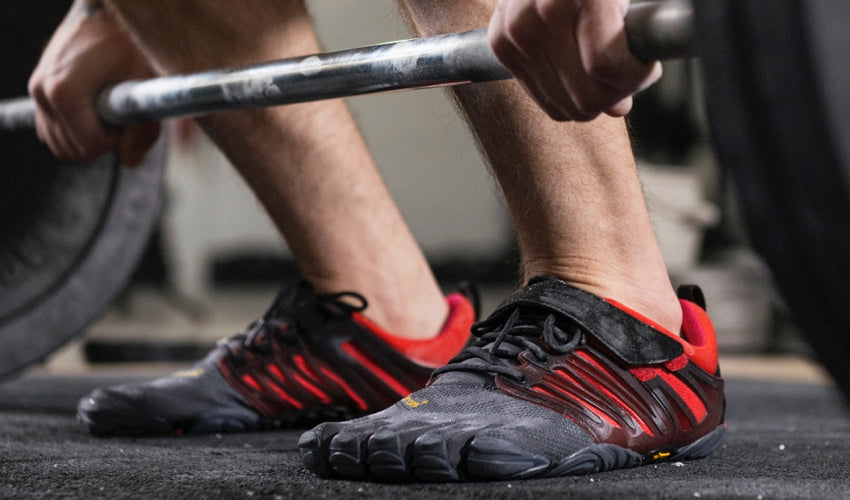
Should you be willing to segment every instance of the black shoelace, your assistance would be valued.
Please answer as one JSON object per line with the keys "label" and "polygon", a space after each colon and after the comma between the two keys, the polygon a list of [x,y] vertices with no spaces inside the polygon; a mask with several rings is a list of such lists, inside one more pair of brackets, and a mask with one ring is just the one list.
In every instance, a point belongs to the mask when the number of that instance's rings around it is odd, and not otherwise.
{"label": "black shoelace", "polygon": [[500,374],[510,377],[520,382],[524,381],[524,374],[514,367],[519,364],[518,357],[522,352],[529,351],[540,363],[547,363],[551,358],[549,353],[564,354],[573,350],[581,341],[582,336],[574,325],[567,330],[556,324],[555,314],[547,314],[542,321],[540,316],[521,317],[519,308],[516,308],[501,326],[491,325],[486,321],[473,326],[473,335],[479,339],[474,345],[466,348],[445,366],[434,371],[434,375],[452,371],[464,371],[488,374],[494,376]]}
{"label": "black shoelace", "polygon": [[[326,317],[334,315],[347,315],[365,310],[368,305],[366,298],[355,292],[342,292],[330,294],[318,294],[309,289],[296,294],[294,298],[286,300],[287,291],[282,292],[264,316],[256,320],[244,331],[219,341],[219,346],[227,346],[226,354],[236,365],[245,364],[245,352],[249,351],[261,355],[266,355],[272,352],[272,344],[276,339],[290,345],[297,344],[300,332],[306,333],[323,322]],[[340,299],[351,298],[358,303],[353,305]]]}

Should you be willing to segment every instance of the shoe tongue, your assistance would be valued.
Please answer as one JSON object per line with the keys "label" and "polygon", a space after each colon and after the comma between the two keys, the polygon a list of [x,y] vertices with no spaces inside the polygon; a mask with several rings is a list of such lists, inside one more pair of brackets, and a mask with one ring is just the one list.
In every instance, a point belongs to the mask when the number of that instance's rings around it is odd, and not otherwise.
{"label": "shoe tongue", "polygon": [[283,318],[288,321],[293,321],[301,327],[307,329],[311,329],[325,322],[325,317],[316,305],[316,293],[312,285],[308,281],[300,280],[296,282],[286,285],[281,289],[272,306],[265,315],[265,319],[278,319]]}
{"label": "shoe tongue", "polygon": [[[448,384],[473,386],[477,388],[491,388],[495,387],[495,374],[492,372],[482,371],[474,369],[471,370],[460,367],[478,366],[484,368],[491,366],[491,363],[477,357],[473,357],[456,363],[451,363],[458,367],[457,369],[445,372],[438,376],[432,385],[439,384]],[[492,342],[485,346],[486,351],[490,349]]]}
{"label": "shoe tongue", "polygon": [[315,296],[315,292],[312,286],[308,281],[300,280],[293,283],[289,283],[283,286],[279,291],[277,296],[274,301],[270,312],[276,310],[289,310],[305,303]]}

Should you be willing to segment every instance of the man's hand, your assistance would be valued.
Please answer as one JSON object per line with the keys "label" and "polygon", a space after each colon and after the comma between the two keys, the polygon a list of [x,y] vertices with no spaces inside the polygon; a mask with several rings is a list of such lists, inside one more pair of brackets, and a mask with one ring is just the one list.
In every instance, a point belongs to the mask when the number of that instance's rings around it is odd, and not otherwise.
{"label": "man's hand", "polygon": [[661,63],[644,64],[629,52],[624,27],[624,18],[630,0],[500,0],[491,21],[488,33],[491,46],[497,57],[518,79],[527,91],[552,118],[561,121],[571,120],[588,121],[603,113],[613,116],[623,116],[631,110],[632,95],[654,83],[661,75]]}
{"label": "man's hand", "polygon": [[29,81],[29,92],[36,102],[36,128],[38,136],[51,150],[57,158],[67,161],[88,161],[111,150],[117,150],[122,164],[135,165],[142,161],[146,152],[155,141],[159,133],[159,123],[138,124],[118,130],[106,128],[97,115],[94,104],[97,93],[110,84],[129,79],[155,76],[149,64],[109,7],[91,8],[87,0],[76,0],[71,9],[52,37]]}

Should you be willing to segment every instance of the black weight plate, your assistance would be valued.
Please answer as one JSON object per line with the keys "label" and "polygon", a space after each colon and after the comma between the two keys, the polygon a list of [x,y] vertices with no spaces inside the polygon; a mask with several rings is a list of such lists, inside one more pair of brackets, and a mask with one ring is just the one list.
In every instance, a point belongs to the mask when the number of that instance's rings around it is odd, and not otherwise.
{"label": "black weight plate", "polygon": [[7,322],[10,317],[36,304],[45,291],[55,286],[62,276],[70,271],[103,221],[104,209],[110,202],[112,187],[116,174],[108,157],[87,165],[59,165],[36,140],[31,130],[26,133],[3,134],[0,138],[0,151],[4,152],[3,167],[6,171],[0,192],[4,204],[0,224],[0,323]]}
{"label": "black weight plate", "polygon": [[846,395],[850,395],[850,267],[850,155],[850,131],[848,127],[850,96],[850,35],[850,3],[845,0],[814,0],[809,2],[794,0],[702,0],[695,2],[698,24],[698,48],[705,67],[707,102],[714,141],[722,165],[736,184],[742,211],[754,247],[769,264],[777,284],[810,345]]}
{"label": "black weight plate", "polygon": [[[145,248],[157,214],[162,169],[164,162],[163,145],[158,145],[139,168],[130,171],[117,164],[112,154],[85,165],[68,165],[57,162],[37,140],[34,131],[13,132],[0,132],[0,263],[0,376],[9,374],[40,360],[79,332],[105,310],[126,284]],[[4,6],[0,15],[0,34],[6,43],[0,44],[0,56],[6,65],[0,87],[0,97],[16,97],[25,92],[27,80],[46,40],[68,7],[68,2],[52,0],[39,3],[39,10],[22,3]]]}

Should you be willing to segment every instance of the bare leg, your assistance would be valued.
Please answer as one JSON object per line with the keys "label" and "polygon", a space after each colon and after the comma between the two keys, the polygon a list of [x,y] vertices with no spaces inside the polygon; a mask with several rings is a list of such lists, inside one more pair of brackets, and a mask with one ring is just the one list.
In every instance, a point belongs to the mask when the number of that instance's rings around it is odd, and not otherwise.
{"label": "bare leg", "polygon": [[[554,275],[595,294],[625,304],[673,332],[678,332],[682,321],[681,309],[668,277],[648,216],[623,120],[604,117],[590,123],[560,123],[548,119],[514,82],[457,87],[453,91],[476,134],[506,197],[521,247],[525,278],[546,274]],[[495,0],[401,0],[411,24],[422,36],[487,26]]]}
{"label": "bare leg", "polygon": [[[322,102],[239,112],[199,119],[200,124],[236,166],[263,203],[287,241],[305,277],[323,292],[354,290],[370,299],[369,317],[388,331],[410,338],[426,338],[437,334],[449,309],[425,259],[380,178],[353,119],[342,101]],[[320,48],[302,0],[254,0],[235,9],[232,3],[215,0],[138,2],[131,0],[118,0],[111,2],[162,72],[176,73],[319,52]]]}

